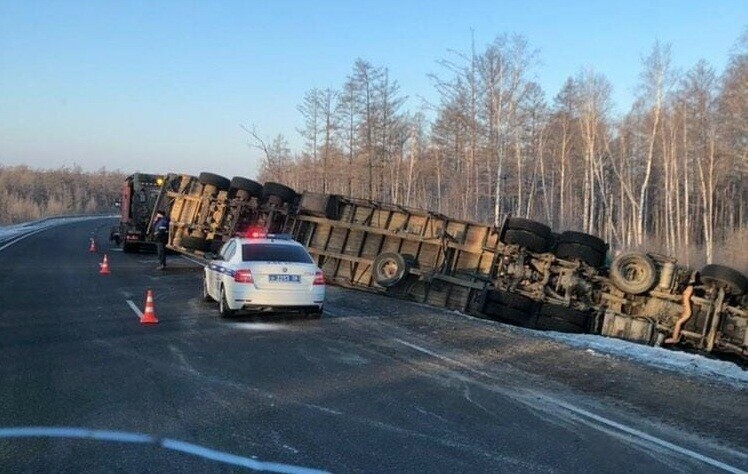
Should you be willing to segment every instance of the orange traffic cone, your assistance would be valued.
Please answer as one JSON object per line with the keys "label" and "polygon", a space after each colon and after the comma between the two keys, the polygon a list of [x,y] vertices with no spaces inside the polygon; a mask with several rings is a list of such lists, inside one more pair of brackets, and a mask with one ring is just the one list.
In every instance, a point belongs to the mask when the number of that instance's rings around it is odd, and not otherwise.
{"label": "orange traffic cone", "polygon": [[148,289],[146,299],[144,311],[142,316],[140,319],[140,324],[156,324],[159,322],[156,317],[154,304],[153,299],[153,293],[151,289]]}
{"label": "orange traffic cone", "polygon": [[88,250],[89,252],[94,253],[97,251],[95,242],[94,238],[90,238],[90,244]]}
{"label": "orange traffic cone", "polygon": [[103,258],[103,260],[100,264],[100,274],[103,275],[109,275],[110,273],[107,255],[105,254]]}

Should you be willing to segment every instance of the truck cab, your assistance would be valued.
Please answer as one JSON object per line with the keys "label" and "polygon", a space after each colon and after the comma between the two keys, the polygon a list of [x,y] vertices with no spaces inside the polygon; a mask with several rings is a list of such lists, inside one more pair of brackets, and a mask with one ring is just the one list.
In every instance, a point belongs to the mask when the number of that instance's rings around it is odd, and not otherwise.
{"label": "truck cab", "polygon": [[152,244],[149,239],[150,227],[156,213],[160,192],[164,182],[163,176],[154,174],[135,173],[127,177],[122,186],[119,205],[120,209],[120,221],[119,226],[113,228],[110,234],[110,240],[114,241],[117,245],[121,245],[124,252],[137,252],[143,244]]}

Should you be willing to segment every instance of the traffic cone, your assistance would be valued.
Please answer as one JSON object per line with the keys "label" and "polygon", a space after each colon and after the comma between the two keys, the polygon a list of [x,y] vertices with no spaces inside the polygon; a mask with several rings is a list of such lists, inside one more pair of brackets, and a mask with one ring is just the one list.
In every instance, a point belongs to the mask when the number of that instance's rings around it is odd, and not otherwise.
{"label": "traffic cone", "polygon": [[97,251],[95,242],[94,238],[90,238],[90,244],[88,250],[89,252],[94,253]]}
{"label": "traffic cone", "polygon": [[156,324],[159,322],[157,318],[155,313],[155,309],[153,299],[153,293],[151,289],[148,289],[146,299],[144,311],[142,316],[140,319],[140,324]]}
{"label": "traffic cone", "polygon": [[100,264],[100,274],[103,275],[109,275],[110,273],[107,255],[105,254],[103,258],[103,260]]}

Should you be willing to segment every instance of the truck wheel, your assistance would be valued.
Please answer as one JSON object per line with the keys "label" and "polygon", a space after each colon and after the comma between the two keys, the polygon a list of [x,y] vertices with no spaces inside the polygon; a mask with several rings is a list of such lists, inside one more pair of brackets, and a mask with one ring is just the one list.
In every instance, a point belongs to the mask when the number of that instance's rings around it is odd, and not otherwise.
{"label": "truck wheel", "polygon": [[274,182],[266,182],[263,187],[262,194],[263,203],[271,199],[270,198],[274,197],[280,200],[281,203],[291,202],[296,199],[297,193],[290,187]]}
{"label": "truck wheel", "polygon": [[518,326],[525,327],[531,327],[533,318],[531,313],[514,308],[498,303],[487,301],[482,312],[492,319]]}
{"label": "truck wheel", "polygon": [[578,334],[582,334],[586,332],[585,329],[566,320],[539,315],[538,319],[535,326],[536,329]]}
{"label": "truck wheel", "polygon": [[214,186],[219,191],[224,191],[229,189],[231,182],[226,178],[222,176],[215,174],[206,172],[202,172],[198,177],[199,182],[204,185]]}
{"label": "truck wheel", "polygon": [[199,250],[201,251],[205,249],[206,243],[206,239],[201,237],[189,236],[183,236],[179,244],[186,249],[191,250]]}
{"label": "truck wheel", "polygon": [[627,252],[619,255],[613,259],[610,270],[610,278],[614,285],[623,291],[630,294],[637,295],[645,292],[652,288],[655,282],[657,273],[654,263],[648,255],[637,252]]}
{"label": "truck wheel", "polygon": [[328,219],[335,220],[339,220],[339,211],[340,197],[337,195],[332,195],[310,192],[303,192],[299,205],[299,209],[303,214],[320,217],[324,217]]}
{"label": "truck wheel", "polygon": [[139,244],[135,243],[131,243],[123,240],[122,243],[122,249],[124,253],[134,253],[138,251],[139,249]]}
{"label": "truck wheel", "polygon": [[501,305],[520,310],[527,313],[532,313],[534,308],[534,301],[526,296],[514,293],[498,290],[489,290],[485,299],[489,302],[497,303]]}
{"label": "truck wheel", "polygon": [[554,253],[558,258],[566,260],[579,260],[595,268],[603,266],[608,249],[608,245],[601,239],[595,236],[584,233],[572,231],[564,231],[558,238]]}
{"label": "truck wheel", "polygon": [[207,241],[206,242],[205,247],[207,251],[216,254],[219,252],[222,247],[224,243],[220,238],[215,238]]}
{"label": "truck wheel", "polygon": [[386,288],[393,287],[402,281],[408,274],[410,267],[409,263],[404,256],[398,253],[390,252],[379,254],[374,260],[372,266],[372,273],[375,283]]}
{"label": "truck wheel", "polygon": [[522,218],[510,217],[507,222],[502,241],[508,244],[519,245],[526,248],[532,252],[541,253],[548,251],[551,240],[551,229],[546,225],[536,221]]}
{"label": "truck wheel", "polygon": [[263,186],[258,182],[245,178],[236,176],[231,179],[229,190],[229,198],[234,198],[242,191],[249,195],[245,198],[254,197],[260,198],[262,196]]}
{"label": "truck wheel", "polygon": [[223,318],[229,318],[235,315],[235,311],[230,309],[228,305],[227,300],[226,293],[224,288],[222,285],[220,293],[219,308],[218,307],[219,315]]}
{"label": "truck wheel", "polygon": [[536,325],[537,329],[553,330],[562,332],[585,333],[589,323],[589,314],[575,309],[563,306],[550,304],[543,304],[538,313],[539,314],[538,321]]}
{"label": "truck wheel", "polygon": [[727,293],[736,296],[740,296],[748,291],[748,278],[736,270],[726,266],[714,264],[708,264],[700,271],[700,279],[704,284],[718,286],[724,288]]}

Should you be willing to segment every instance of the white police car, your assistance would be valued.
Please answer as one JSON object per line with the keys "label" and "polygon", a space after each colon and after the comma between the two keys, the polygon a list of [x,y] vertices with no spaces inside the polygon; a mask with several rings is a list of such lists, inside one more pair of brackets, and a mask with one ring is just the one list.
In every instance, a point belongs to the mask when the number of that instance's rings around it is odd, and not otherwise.
{"label": "white police car", "polygon": [[222,317],[230,317],[239,311],[258,312],[268,311],[287,312],[301,312],[311,317],[319,318],[322,314],[325,294],[325,282],[323,274],[304,247],[286,235],[261,233],[254,231],[247,237],[234,237],[227,241],[221,248],[218,254],[206,254],[208,261],[204,268],[203,297],[206,301],[214,300],[219,302],[219,312]]}

